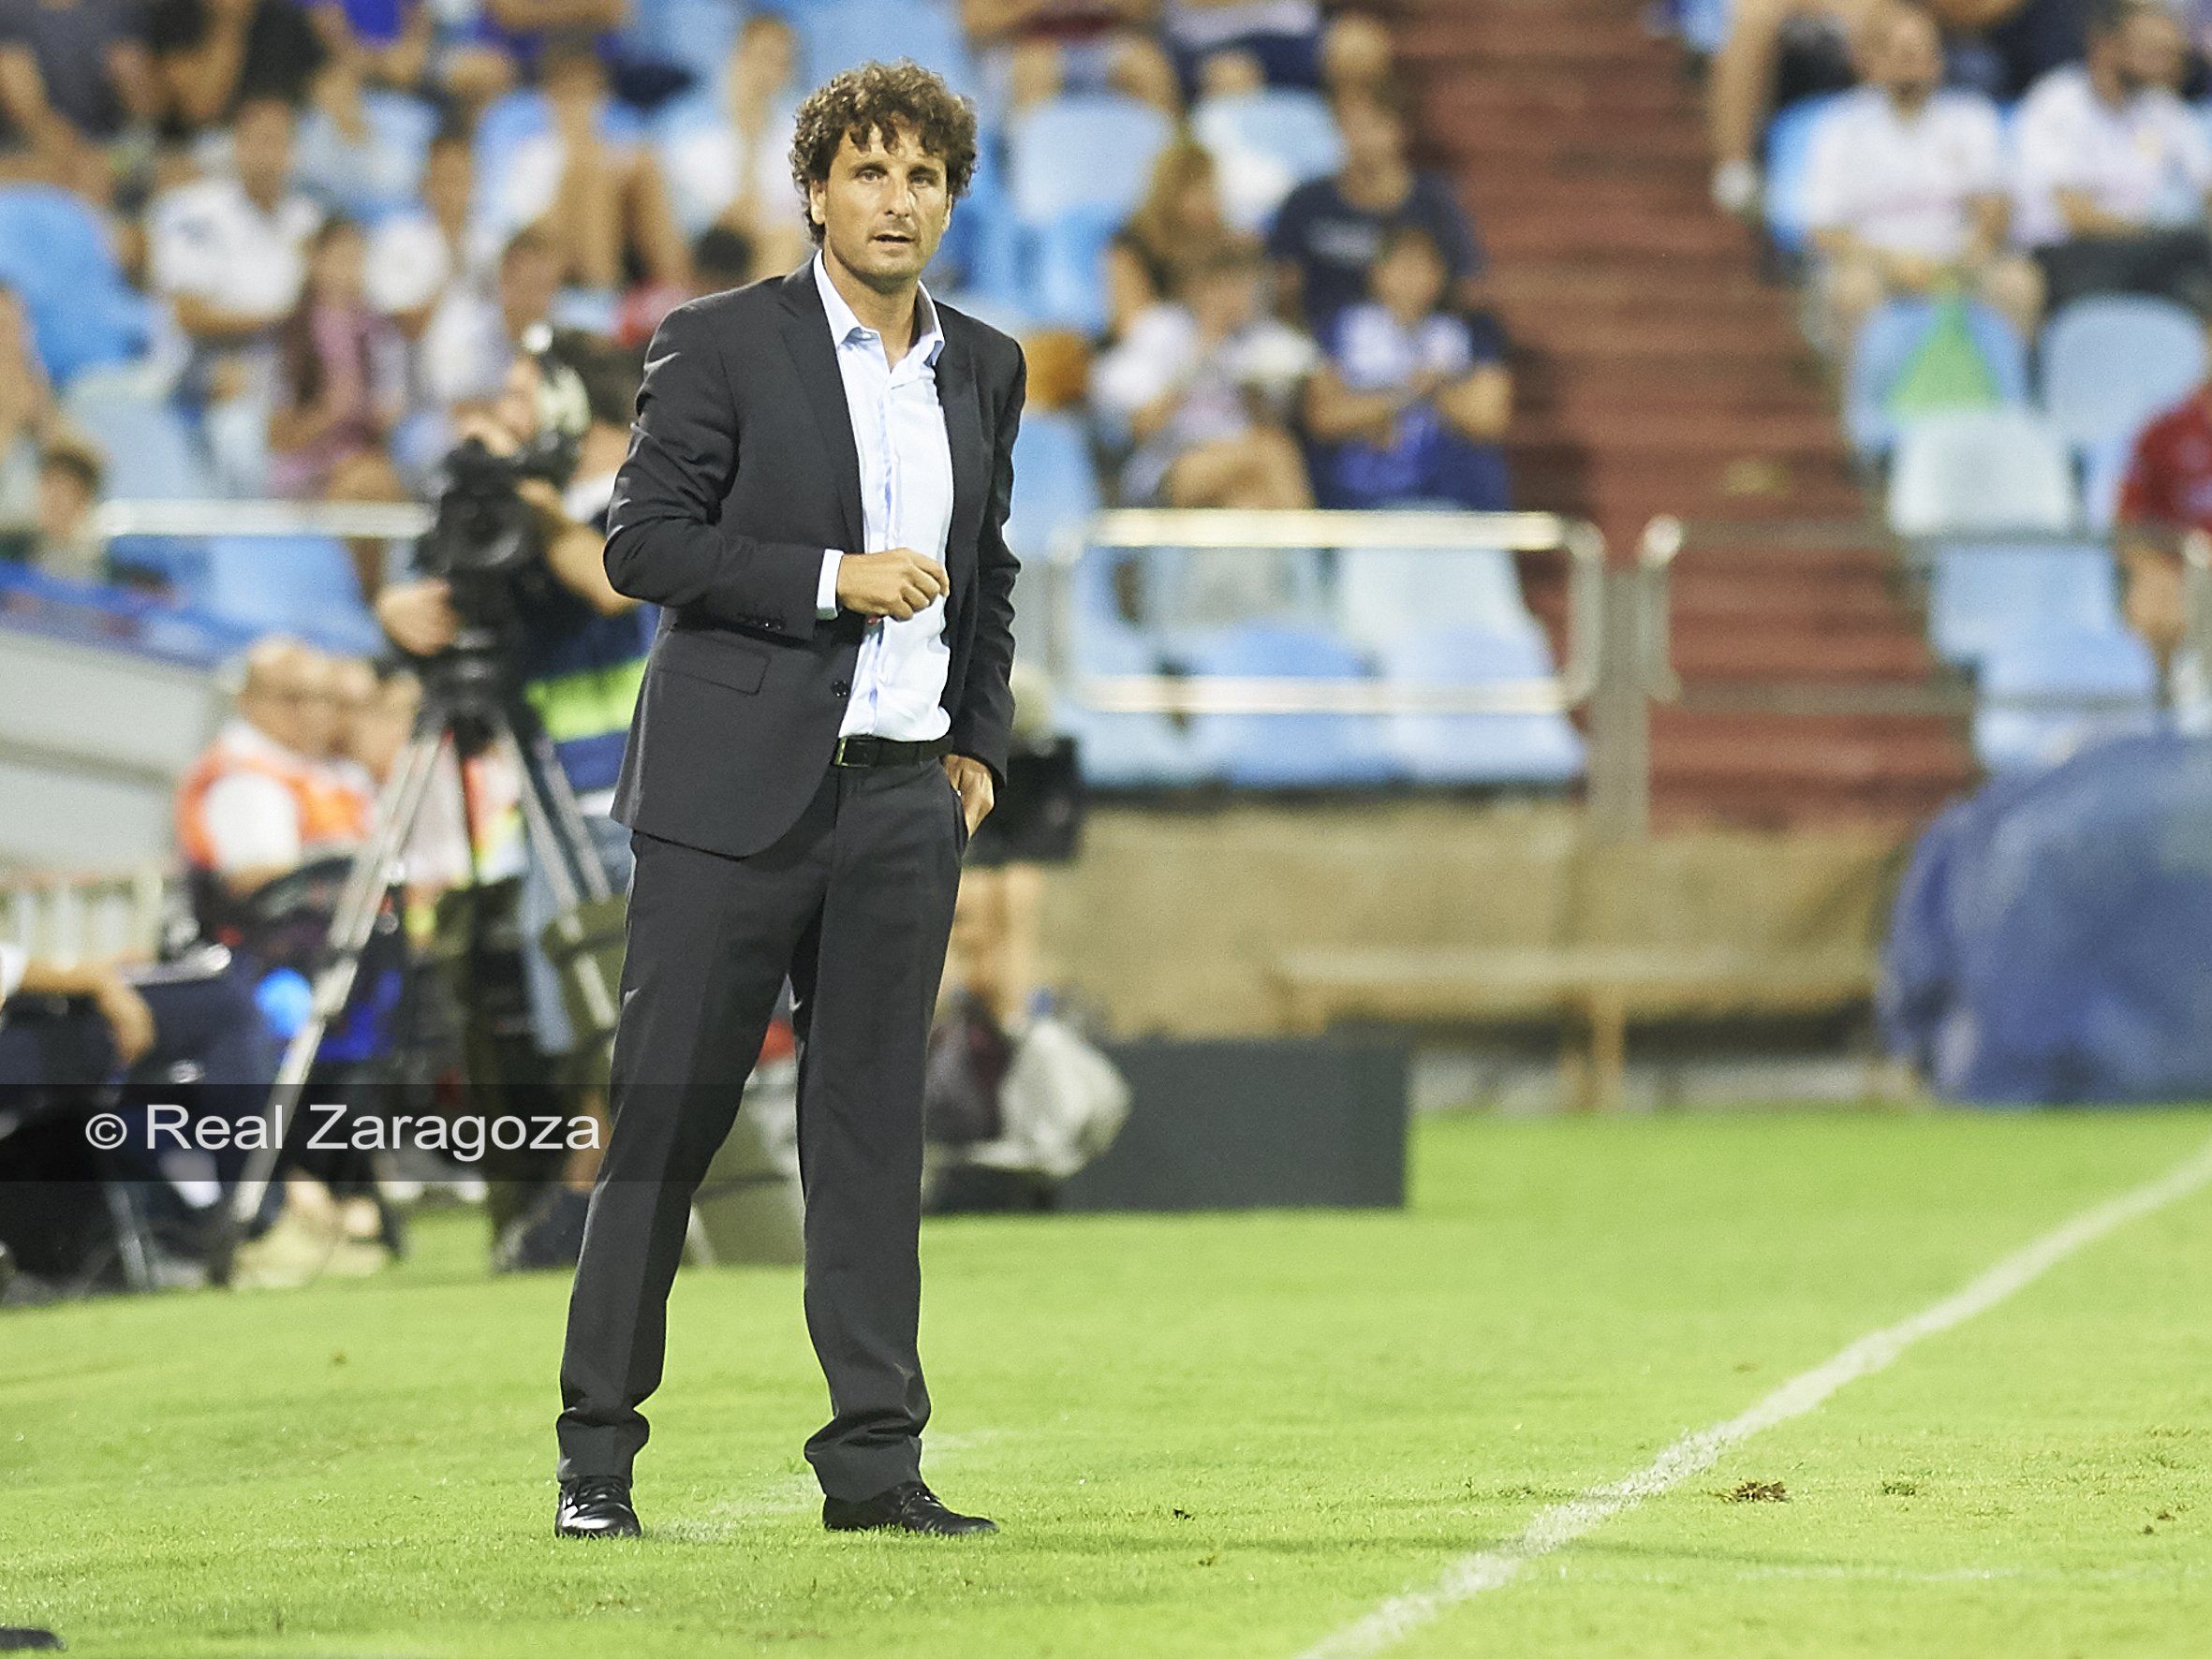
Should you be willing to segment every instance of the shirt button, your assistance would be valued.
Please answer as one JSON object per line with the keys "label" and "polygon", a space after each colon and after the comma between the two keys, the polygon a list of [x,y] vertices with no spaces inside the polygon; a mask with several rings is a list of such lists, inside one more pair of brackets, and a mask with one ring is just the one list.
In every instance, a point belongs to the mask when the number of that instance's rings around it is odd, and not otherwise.
{"label": "shirt button", "polygon": [[833,683],[833,689],[835,696],[840,698],[848,697],[849,691],[849,684],[845,682],[838,682]]}

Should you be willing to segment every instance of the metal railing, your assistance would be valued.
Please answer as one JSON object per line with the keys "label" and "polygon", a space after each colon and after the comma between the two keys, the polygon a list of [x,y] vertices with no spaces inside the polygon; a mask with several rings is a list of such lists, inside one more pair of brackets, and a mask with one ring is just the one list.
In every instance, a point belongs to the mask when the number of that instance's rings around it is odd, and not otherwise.
{"label": "metal railing", "polygon": [[[1566,712],[1586,704],[1600,682],[1605,556],[1603,538],[1590,522],[1541,513],[1356,512],[1329,510],[1114,509],[1061,528],[1050,546],[1055,590],[1050,604],[1047,662],[1059,695],[1099,712],[1171,713],[1535,713]],[[1076,565],[1087,555],[1107,551],[1176,550],[1226,558],[1276,550],[1419,550],[1442,553],[1564,552],[1570,561],[1568,638],[1564,665],[1552,676],[1474,684],[1428,684],[1308,678],[1098,673],[1079,668],[1073,645]]]}
{"label": "metal railing", "polygon": [[94,532],[104,541],[129,536],[197,537],[228,536],[280,536],[305,535],[389,539],[413,538],[427,531],[434,518],[430,507],[415,503],[300,502],[286,500],[120,500],[104,503],[94,511]]}

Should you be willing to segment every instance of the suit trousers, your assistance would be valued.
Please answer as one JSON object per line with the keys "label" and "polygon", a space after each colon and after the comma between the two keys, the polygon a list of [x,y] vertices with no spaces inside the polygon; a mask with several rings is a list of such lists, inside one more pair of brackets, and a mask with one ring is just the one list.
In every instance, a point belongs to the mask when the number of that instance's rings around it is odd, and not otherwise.
{"label": "suit trousers", "polygon": [[649,1431],[639,1408],[662,1377],[668,1297],[684,1248],[692,1197],[730,1128],[788,974],[792,985],[804,1226],[804,1313],[829,1390],[832,1417],[804,1448],[827,1495],[858,1501],[919,1476],[920,1441],[930,1409],[917,1350],[923,1076],[926,1042],[942,975],[967,832],[958,793],[937,759],[879,767],[832,767],[797,822],[766,850],[736,859],[636,833],[620,1020],[612,1061],[611,1135],[594,1194],[571,1297],[561,1373],[560,1476],[627,1475]]}

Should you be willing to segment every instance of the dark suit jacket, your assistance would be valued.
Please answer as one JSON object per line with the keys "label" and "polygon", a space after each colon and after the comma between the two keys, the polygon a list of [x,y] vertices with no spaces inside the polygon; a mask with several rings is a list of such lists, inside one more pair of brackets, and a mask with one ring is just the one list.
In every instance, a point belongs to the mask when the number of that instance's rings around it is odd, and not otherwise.
{"label": "dark suit jacket", "polygon": [[[824,550],[865,551],[857,453],[829,328],[810,264],[791,274],[689,302],[664,318],[650,346],[631,446],[612,497],[605,565],[616,591],[664,607],[626,750],[614,812],[620,821],[657,838],[735,858],[764,850],[791,826],[819,785],[848,707],[866,618],[849,609],[818,622],[815,604]],[[1003,333],[938,302],[944,346],[935,369],[952,462],[953,506],[944,560],[951,580],[945,622],[950,661],[944,697],[953,751],[981,760],[1003,789],[1011,721],[1012,592],[1019,565],[1003,537],[1012,485],[1011,452],[1025,387],[1021,348]]]}

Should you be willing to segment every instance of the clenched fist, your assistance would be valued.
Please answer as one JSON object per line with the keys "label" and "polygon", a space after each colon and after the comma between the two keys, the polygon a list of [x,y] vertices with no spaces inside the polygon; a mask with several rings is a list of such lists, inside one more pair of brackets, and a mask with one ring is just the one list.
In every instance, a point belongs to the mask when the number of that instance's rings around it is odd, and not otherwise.
{"label": "clenched fist", "polygon": [[836,596],[840,606],[865,614],[908,620],[950,591],[949,574],[943,565],[909,548],[896,548],[874,554],[842,554],[836,577]]}

